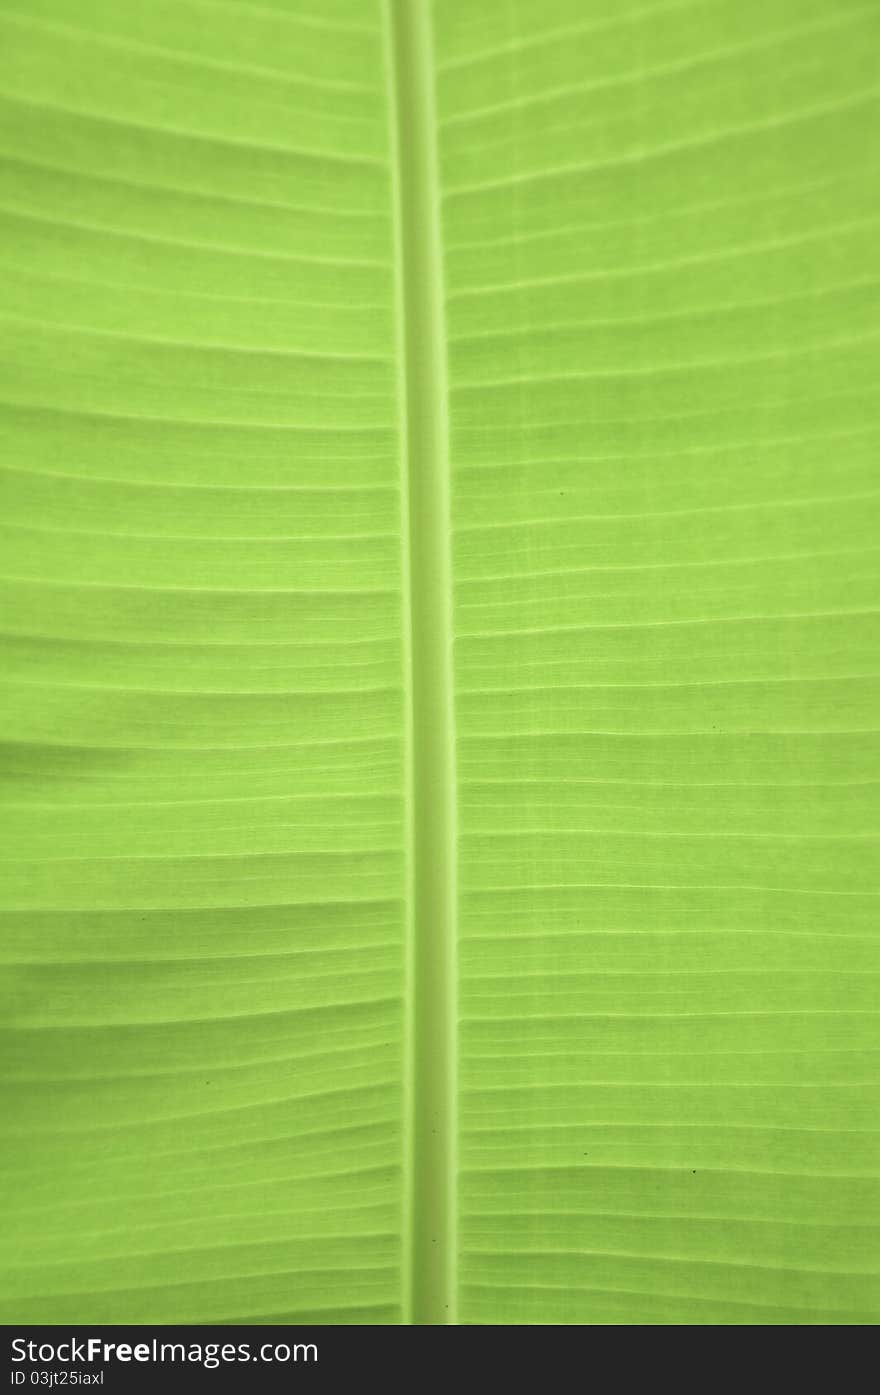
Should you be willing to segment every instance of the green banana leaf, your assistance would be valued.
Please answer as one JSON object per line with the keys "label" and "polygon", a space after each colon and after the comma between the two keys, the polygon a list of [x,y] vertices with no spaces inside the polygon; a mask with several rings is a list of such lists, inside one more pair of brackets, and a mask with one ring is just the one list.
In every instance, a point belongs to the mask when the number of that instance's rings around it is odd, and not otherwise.
{"label": "green banana leaf", "polygon": [[3,520],[3,1243],[0,1320],[64,1323],[873,1324],[878,1303],[878,574],[880,5],[874,0],[5,0],[0,17],[0,209]]}

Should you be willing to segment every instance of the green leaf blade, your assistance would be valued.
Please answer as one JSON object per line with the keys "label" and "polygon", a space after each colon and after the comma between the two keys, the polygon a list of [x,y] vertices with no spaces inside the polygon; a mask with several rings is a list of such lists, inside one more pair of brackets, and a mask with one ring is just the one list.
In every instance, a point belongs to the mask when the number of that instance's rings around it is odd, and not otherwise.
{"label": "green leaf blade", "polygon": [[0,371],[3,514],[2,1068],[4,1233],[0,1317],[15,1322],[871,1325],[877,1317],[877,789],[877,5],[858,0],[544,0],[388,0],[158,0],[11,0],[0,22],[8,59],[0,86],[0,310],[9,348]]}
{"label": "green leaf blade", "polygon": [[522,29],[521,8],[438,5],[439,95],[450,357],[460,844],[460,1312],[477,1323],[772,1324],[870,1323],[876,1304],[876,768],[876,398],[876,207],[864,134],[877,103],[869,56],[877,11],[865,6],[540,6]]}
{"label": "green leaf blade", "polygon": [[13,1197],[0,1312],[15,1322],[398,1321],[401,1315],[404,1002],[404,860],[400,517],[393,250],[382,23],[378,12],[293,14],[251,6],[72,7],[60,2],[8,13],[3,250],[8,275],[4,429],[7,643],[4,929],[5,1195]]}

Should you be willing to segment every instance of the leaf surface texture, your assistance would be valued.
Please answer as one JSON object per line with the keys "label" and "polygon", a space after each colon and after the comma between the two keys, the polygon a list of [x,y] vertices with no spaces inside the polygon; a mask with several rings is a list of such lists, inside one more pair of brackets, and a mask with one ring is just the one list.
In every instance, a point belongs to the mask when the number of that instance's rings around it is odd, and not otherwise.
{"label": "leaf surface texture", "polygon": [[[821,0],[436,0],[178,0],[8,0],[0,17],[0,208],[4,625],[3,1080],[5,1229],[0,1320],[55,1322],[870,1324],[878,1313],[877,981],[878,647],[878,4]],[[416,80],[399,28],[416,12],[427,88]],[[450,971],[418,983],[427,942]],[[433,1033],[446,1075],[423,1072]],[[446,916],[425,878],[439,866]],[[435,233],[412,212],[419,187]],[[452,802],[439,806],[429,755]],[[405,94],[431,90],[420,117]]]}

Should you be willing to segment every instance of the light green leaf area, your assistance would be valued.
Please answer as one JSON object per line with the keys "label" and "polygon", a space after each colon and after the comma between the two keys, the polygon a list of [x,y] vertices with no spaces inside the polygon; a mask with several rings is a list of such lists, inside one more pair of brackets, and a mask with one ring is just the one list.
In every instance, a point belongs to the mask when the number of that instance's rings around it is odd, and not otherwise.
{"label": "light green leaf area", "polygon": [[1,1321],[784,1325],[873,1324],[880,1313],[878,900],[880,109],[877,0],[230,0],[7,0],[0,15],[0,160],[3,776]]}

